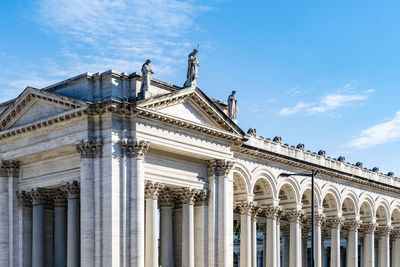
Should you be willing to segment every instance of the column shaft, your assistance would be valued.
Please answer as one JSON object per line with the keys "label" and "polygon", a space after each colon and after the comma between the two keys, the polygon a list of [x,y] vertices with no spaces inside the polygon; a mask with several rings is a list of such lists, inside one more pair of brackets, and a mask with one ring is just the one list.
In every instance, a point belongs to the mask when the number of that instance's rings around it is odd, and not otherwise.
{"label": "column shaft", "polygon": [[305,236],[302,236],[302,241],[301,239],[302,246],[301,244],[302,253],[301,258],[302,256],[302,266],[308,266],[308,262],[307,247],[308,240],[307,239]]}
{"label": "column shaft", "polygon": [[158,215],[157,204],[157,199],[151,198],[146,198],[146,213],[145,242],[145,267],[158,267],[158,242],[157,231],[158,233],[157,224]]}
{"label": "column shaft", "polygon": [[172,212],[172,206],[164,206],[160,208],[160,241],[161,245],[160,254],[160,265],[164,267],[174,267],[174,263],[173,242],[173,235]]}
{"label": "column shaft", "polygon": [[19,267],[28,267],[32,266],[32,207],[30,207],[24,203],[21,203],[19,210],[19,238],[18,247],[20,248],[19,261]]}
{"label": "column shaft", "polygon": [[0,266],[8,266],[9,262],[9,208],[8,203],[9,199],[8,190],[8,179],[4,172],[4,175],[2,170],[0,168],[0,203],[2,203],[0,206]]}
{"label": "column shaft", "polygon": [[277,246],[277,242],[276,237],[277,239],[276,228],[277,230],[276,223],[276,219],[272,218],[268,218],[267,221],[266,229],[267,233],[266,236],[267,240],[266,245],[266,261],[264,266],[267,267],[267,266],[274,267],[278,266],[277,250],[280,250]]}
{"label": "column shaft", "polygon": [[393,245],[392,252],[394,254],[394,258],[393,267],[400,267],[400,238],[398,235],[395,240]]}
{"label": "column shaft", "polygon": [[194,229],[195,235],[194,239],[195,245],[195,266],[202,267],[208,267],[208,249],[207,251],[208,236],[207,225],[208,227],[207,208],[206,203],[202,203],[194,207]]}
{"label": "column shaft", "polygon": [[240,236],[240,266],[251,266],[251,215],[247,214],[243,214],[241,215]]}
{"label": "column shaft", "polygon": [[281,242],[280,238],[281,234],[280,220],[278,218],[276,221],[276,264],[278,267],[281,266]]}
{"label": "column shaft", "polygon": [[321,227],[320,223],[316,222],[314,225],[314,253],[315,267],[322,267],[322,246],[321,231]]}
{"label": "column shaft", "polygon": [[290,257],[290,230],[288,231],[287,232],[285,228],[284,232],[285,230],[283,237],[283,249],[282,262],[282,266],[285,267],[289,267]]}
{"label": "column shaft", "polygon": [[350,230],[348,236],[348,245],[347,262],[347,266],[357,267],[358,265],[358,234],[357,230]]}
{"label": "column shaft", "polygon": [[54,267],[65,267],[67,262],[67,252],[66,254],[67,249],[66,244],[67,246],[67,226],[66,222],[67,218],[66,213],[66,207],[55,207],[54,210]]}
{"label": "column shaft", "polygon": [[379,267],[389,267],[390,265],[390,248],[389,243],[390,241],[389,234],[385,234],[381,236],[379,242]]}
{"label": "column shaft", "polygon": [[375,265],[375,259],[374,255],[375,253],[374,238],[374,234],[373,232],[371,233],[366,233],[364,240],[364,266],[367,267],[374,267]]}
{"label": "column shaft", "polygon": [[[74,199],[68,199],[68,206],[67,229],[67,267],[76,267],[80,266],[80,237],[79,208],[79,199],[72,198]],[[82,266],[86,266],[83,263]]]}
{"label": "column shaft", "polygon": [[193,204],[183,204],[182,209],[182,267],[194,267],[194,223]]}
{"label": "column shaft", "polygon": [[337,227],[332,227],[331,232],[331,253],[330,266],[333,267],[340,267],[340,228],[336,226]]}
{"label": "column shaft", "polygon": [[251,219],[251,257],[252,265],[253,267],[257,267],[257,219],[253,217]]}
{"label": "column shaft", "polygon": [[300,267],[301,265],[301,256],[300,241],[301,235],[300,226],[298,220],[296,220],[290,222],[290,253],[289,266],[292,267]]}
{"label": "column shaft", "polygon": [[43,205],[34,205],[33,208],[33,221],[32,240],[33,238],[32,245],[32,266],[35,267],[42,267],[45,265],[44,244],[44,222],[43,218],[44,214],[44,209]]}

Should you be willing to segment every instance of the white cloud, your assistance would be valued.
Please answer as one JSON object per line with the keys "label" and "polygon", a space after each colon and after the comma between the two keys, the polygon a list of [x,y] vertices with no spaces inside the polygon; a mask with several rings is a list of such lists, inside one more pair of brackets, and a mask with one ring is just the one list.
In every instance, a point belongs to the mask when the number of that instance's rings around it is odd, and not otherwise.
{"label": "white cloud", "polygon": [[348,142],[345,146],[360,149],[364,149],[369,147],[400,140],[400,110],[395,114],[394,118],[388,121],[374,126],[361,131],[360,135],[354,138]]}
{"label": "white cloud", "polygon": [[[323,113],[335,110],[341,107],[353,105],[361,102],[367,99],[372,92],[373,94],[374,90],[370,89],[355,93],[337,93],[329,94],[323,97],[318,101],[310,103],[306,103],[302,101],[298,102],[295,106],[281,109],[278,113],[283,116],[293,115],[300,112],[303,112],[310,115],[314,114]],[[349,84],[343,87],[347,90],[352,87]]]}

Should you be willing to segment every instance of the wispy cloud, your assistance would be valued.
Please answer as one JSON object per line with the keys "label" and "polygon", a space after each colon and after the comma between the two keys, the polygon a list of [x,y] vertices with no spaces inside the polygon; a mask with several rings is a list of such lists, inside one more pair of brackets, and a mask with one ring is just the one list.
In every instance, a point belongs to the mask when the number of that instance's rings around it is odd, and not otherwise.
{"label": "wispy cloud", "polygon": [[309,115],[323,113],[335,110],[341,107],[346,106],[354,105],[360,103],[368,98],[370,94],[374,92],[374,89],[365,90],[360,92],[348,91],[349,85],[345,85],[344,89],[349,92],[346,93],[342,92],[329,94],[323,97],[319,100],[314,102],[307,103],[303,101],[298,102],[295,106],[283,108],[279,110],[278,114],[284,116],[292,115],[298,113],[303,112]]}
{"label": "wispy cloud", "polygon": [[392,119],[388,121],[363,130],[360,134],[351,140],[343,146],[359,149],[365,149],[369,147],[400,140],[400,111],[398,111]]}

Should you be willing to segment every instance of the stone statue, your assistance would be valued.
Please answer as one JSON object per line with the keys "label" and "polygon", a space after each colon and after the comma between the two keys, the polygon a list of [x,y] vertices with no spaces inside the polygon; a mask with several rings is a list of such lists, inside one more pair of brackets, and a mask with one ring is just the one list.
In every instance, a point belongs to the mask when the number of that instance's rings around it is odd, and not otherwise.
{"label": "stone statue", "polygon": [[152,70],[150,65],[151,61],[150,59],[147,59],[145,63],[143,64],[141,69],[142,75],[142,82],[140,92],[141,96],[144,98],[147,91],[148,91],[150,84],[151,78],[151,74],[155,74],[154,73]]}
{"label": "stone statue", "polygon": [[235,94],[236,96],[236,91],[232,91],[232,93],[228,98],[228,115],[232,120],[236,120],[238,111],[237,104],[237,100]]}
{"label": "stone statue", "polygon": [[200,64],[197,59],[198,48],[199,46],[191,52],[188,56],[188,60],[187,79],[185,83],[184,82],[184,87],[192,87],[196,86],[197,82],[198,74],[198,68],[200,65]]}

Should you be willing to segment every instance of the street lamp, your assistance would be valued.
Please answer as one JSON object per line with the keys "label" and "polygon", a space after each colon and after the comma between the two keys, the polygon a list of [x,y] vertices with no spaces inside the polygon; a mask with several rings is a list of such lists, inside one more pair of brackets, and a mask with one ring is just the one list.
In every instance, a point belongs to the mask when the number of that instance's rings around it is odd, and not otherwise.
{"label": "street lamp", "polygon": [[302,176],[311,177],[311,253],[312,267],[315,267],[314,252],[314,179],[318,172],[319,171],[315,171],[313,169],[311,173],[282,173],[277,177],[281,176],[285,177],[296,176]]}

